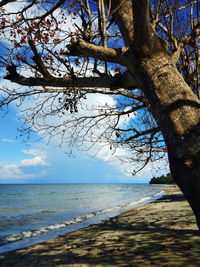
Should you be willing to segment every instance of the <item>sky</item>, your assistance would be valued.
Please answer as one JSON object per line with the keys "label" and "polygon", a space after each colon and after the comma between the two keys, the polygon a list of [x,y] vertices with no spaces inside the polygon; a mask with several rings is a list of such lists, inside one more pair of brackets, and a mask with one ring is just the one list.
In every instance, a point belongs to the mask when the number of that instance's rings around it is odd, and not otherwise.
{"label": "sky", "polygon": [[111,157],[104,157],[105,152],[99,156],[92,156],[86,152],[75,151],[72,157],[66,154],[67,146],[59,147],[57,142],[53,141],[49,144],[37,134],[33,134],[33,137],[25,143],[24,141],[24,137],[20,137],[20,133],[17,129],[22,125],[19,121],[19,113],[16,107],[10,105],[9,112],[5,115],[2,111],[0,114],[0,183],[4,184],[7,183],[148,183],[154,174],[156,177],[156,173],[153,173],[151,168],[149,167],[138,176],[133,176],[127,172],[127,168],[132,166],[123,166],[121,162]]}
{"label": "sky", "polygon": [[[158,173],[154,172],[155,166],[148,166],[137,176],[133,176],[131,171],[133,163],[123,165],[121,161],[116,159],[109,150],[109,147],[105,147],[98,153],[74,151],[73,156],[69,156],[66,152],[70,148],[63,144],[63,147],[59,148],[59,139],[55,139],[48,145],[46,139],[40,139],[43,137],[35,133],[25,144],[23,137],[20,137],[20,132],[17,130],[21,125],[19,121],[20,113],[18,108],[14,105],[10,105],[7,115],[0,111],[0,184],[3,183],[147,183],[154,176],[158,176]],[[0,78],[0,86],[15,86],[12,82],[12,84]],[[96,96],[95,101],[97,102],[104,103],[105,99],[101,96]],[[118,153],[122,156],[126,153],[122,150]],[[167,172],[163,164],[162,174]],[[114,100],[110,96],[109,101],[114,103]],[[2,49],[0,49],[0,53],[4,53]],[[105,100],[108,101],[108,96]],[[95,100],[92,98],[91,102]]]}
{"label": "sky", "polygon": [[132,176],[128,177],[115,166],[97,158],[79,152],[72,156],[67,155],[64,148],[59,148],[57,144],[54,142],[47,145],[45,140],[35,141],[40,137],[35,134],[34,141],[30,140],[26,144],[20,136],[20,134],[17,130],[20,126],[18,119],[18,115],[14,107],[10,107],[9,112],[5,115],[1,111],[0,118],[0,183],[94,183],[125,182],[135,182]]}

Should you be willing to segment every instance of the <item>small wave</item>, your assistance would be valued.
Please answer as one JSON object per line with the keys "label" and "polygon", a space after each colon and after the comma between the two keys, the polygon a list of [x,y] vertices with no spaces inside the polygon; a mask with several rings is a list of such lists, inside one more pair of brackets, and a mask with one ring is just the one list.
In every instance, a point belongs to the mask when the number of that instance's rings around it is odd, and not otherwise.
{"label": "small wave", "polygon": [[55,230],[77,223],[82,222],[92,217],[97,216],[93,213],[90,213],[92,214],[81,216],[79,216],[73,219],[63,222],[46,226],[31,230],[18,233],[6,237],[6,241],[9,242],[13,242],[18,241],[23,239],[32,237],[40,235],[49,231]]}
{"label": "small wave", "polygon": [[49,231],[57,230],[58,229],[63,228],[76,223],[80,223],[94,217],[101,215],[101,214],[110,213],[117,210],[124,210],[129,207],[133,207],[150,202],[157,198],[161,195],[163,195],[164,191],[160,191],[152,196],[150,196],[144,197],[136,201],[109,208],[102,210],[96,211],[89,214],[76,217],[70,220],[69,220],[59,223],[46,226],[31,230],[18,233],[6,237],[6,241],[10,243],[10,242],[14,242],[28,238],[40,235]]}

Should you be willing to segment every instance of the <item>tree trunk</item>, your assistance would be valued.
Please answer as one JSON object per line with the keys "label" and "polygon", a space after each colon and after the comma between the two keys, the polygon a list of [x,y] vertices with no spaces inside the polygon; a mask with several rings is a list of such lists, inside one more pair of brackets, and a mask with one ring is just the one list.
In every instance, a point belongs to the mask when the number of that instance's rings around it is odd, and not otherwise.
{"label": "tree trunk", "polygon": [[200,231],[200,161],[198,166],[197,163],[194,167],[190,168],[184,166],[181,161],[173,157],[173,153],[168,153],[171,172],[175,181],[184,194],[185,197],[188,201],[193,211],[196,218],[197,225]]}
{"label": "tree trunk", "polygon": [[174,179],[184,194],[189,203],[192,208],[197,220],[197,224],[200,230],[200,101],[183,79],[181,75],[173,64],[169,56],[165,53],[160,51],[149,56],[138,56],[138,58],[134,55],[133,59],[136,66],[135,73],[138,81],[142,89],[150,104],[150,110],[158,123],[164,137],[168,151],[170,169]]}

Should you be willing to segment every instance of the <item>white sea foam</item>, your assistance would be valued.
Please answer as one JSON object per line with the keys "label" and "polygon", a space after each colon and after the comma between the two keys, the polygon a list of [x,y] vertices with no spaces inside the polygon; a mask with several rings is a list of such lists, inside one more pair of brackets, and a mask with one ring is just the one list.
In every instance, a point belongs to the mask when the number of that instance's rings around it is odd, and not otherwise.
{"label": "white sea foam", "polygon": [[144,197],[139,200],[128,203],[113,207],[105,209],[98,211],[96,211],[86,215],[76,217],[72,219],[59,223],[46,226],[35,229],[14,234],[11,235],[6,238],[7,242],[14,242],[28,238],[40,235],[49,231],[51,231],[66,227],[73,224],[80,223],[84,221],[88,220],[93,217],[98,216],[102,214],[108,213],[112,213],[114,211],[121,210],[126,210],[126,208],[133,207],[147,203],[159,198],[160,197],[166,192],[163,191],[159,191],[159,192],[151,196]]}

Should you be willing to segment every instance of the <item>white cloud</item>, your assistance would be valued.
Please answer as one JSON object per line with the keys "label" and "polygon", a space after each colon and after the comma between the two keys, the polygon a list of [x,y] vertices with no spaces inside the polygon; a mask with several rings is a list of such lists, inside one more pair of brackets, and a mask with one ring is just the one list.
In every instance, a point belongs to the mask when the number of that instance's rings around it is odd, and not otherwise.
{"label": "white cloud", "polygon": [[[119,169],[125,176],[132,176],[132,171],[131,173],[127,170],[131,168],[132,163],[130,162],[122,162],[123,158],[125,159],[128,155],[128,153],[125,149],[121,148],[117,148],[115,152],[114,153],[109,145],[105,145],[100,149],[96,155],[96,157],[107,162],[112,165]],[[120,160],[121,158],[122,160]]]}
{"label": "white cloud", "polygon": [[[98,122],[99,118],[92,122],[93,126],[89,131],[88,123],[84,128],[81,124],[77,126],[80,127],[76,132],[77,136],[73,135],[70,136],[71,125],[65,128],[66,132],[66,137],[68,141],[71,136],[74,140],[80,138],[83,146],[78,149],[91,146],[90,140],[88,139],[93,138],[94,142],[91,149],[85,151],[86,155],[93,156],[117,168],[119,172],[126,176],[132,176],[133,168],[133,163],[129,161],[120,161],[131,156],[122,146],[117,148],[115,152],[113,148],[112,150],[109,142],[105,141],[104,136],[105,127],[114,122],[114,117],[110,120],[108,115],[102,122]],[[49,116],[44,122],[42,118],[38,119],[38,124],[42,127],[45,123],[51,125],[53,121],[53,125],[61,124],[65,121],[67,116],[67,120],[71,119],[75,120],[81,117],[87,117],[94,116],[98,115],[102,111],[115,107],[117,103],[113,97],[108,95],[98,94],[89,94],[86,99],[82,101],[78,108],[79,113],[70,115],[66,115],[61,117],[57,116]],[[123,127],[123,125],[128,125],[130,120],[135,118],[136,114],[134,113],[128,117],[127,115],[121,116],[118,122],[118,127]],[[30,160],[23,160],[22,164],[28,164],[30,163],[35,164],[40,163],[44,165],[47,165],[45,161],[45,155],[43,155],[41,159],[37,157]],[[52,142],[57,144],[61,144],[62,132],[61,134],[57,134],[53,137]],[[37,149],[30,149],[28,150],[23,150],[24,153],[31,155],[37,156],[38,154]],[[31,106],[32,108],[35,104],[30,100],[23,103],[23,110]],[[63,146],[63,150],[68,150],[69,146],[64,143]],[[116,137],[114,132],[112,138],[115,139]],[[43,135],[39,131],[38,134]],[[74,148],[75,153],[77,148]],[[95,143],[96,139],[99,141]]]}
{"label": "white cloud", "polygon": [[19,178],[22,173],[20,169],[14,164],[7,164],[2,166],[1,167],[0,172],[0,176],[1,178],[5,178],[10,177]]}
{"label": "white cloud", "polygon": [[44,162],[47,156],[47,154],[45,146],[41,145],[36,145],[35,143],[35,147],[37,148],[25,149],[24,149],[21,151],[25,154],[32,155],[37,157],[39,156]]}
{"label": "white cloud", "polygon": [[48,166],[49,164],[46,160],[46,151],[43,146],[42,148],[37,148],[25,149],[21,151],[25,154],[34,155],[35,157],[27,159],[25,159],[21,160],[19,166],[38,166],[36,165],[44,166]]}
{"label": "white cloud", "polygon": [[8,164],[6,165],[0,166],[0,179],[5,179],[10,178],[15,179],[32,178],[38,178],[43,176],[47,174],[47,172],[48,171],[44,170],[38,172],[32,173],[27,173],[22,170],[20,166],[13,164]]}
{"label": "white cloud", "polygon": [[4,7],[6,11],[12,13],[10,12],[14,13],[18,12],[18,11],[23,9],[25,7],[26,3],[22,1],[14,1],[11,3],[9,3],[6,5]]}
{"label": "white cloud", "polygon": [[43,176],[47,174],[47,170],[43,169],[41,170],[44,166],[48,166],[49,164],[46,160],[44,155],[45,155],[44,151],[42,151],[41,155],[38,155],[39,153],[39,149],[31,149],[21,151],[27,154],[37,154],[38,156],[28,159],[24,159],[19,162],[15,164],[12,163],[8,164],[2,164],[0,161],[0,178],[2,179],[11,178],[15,179],[15,178],[19,179],[26,178],[38,178]]}
{"label": "white cloud", "polygon": [[21,161],[21,166],[34,166],[41,165],[45,166],[49,165],[47,162],[40,157],[34,157],[36,158],[29,159],[25,159]]}
{"label": "white cloud", "polygon": [[23,149],[22,152],[26,154],[35,155],[33,156],[38,155],[38,149],[34,149],[30,148],[32,149]]}

